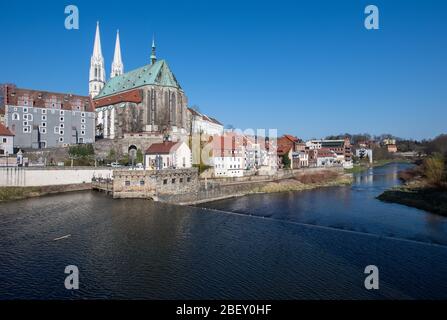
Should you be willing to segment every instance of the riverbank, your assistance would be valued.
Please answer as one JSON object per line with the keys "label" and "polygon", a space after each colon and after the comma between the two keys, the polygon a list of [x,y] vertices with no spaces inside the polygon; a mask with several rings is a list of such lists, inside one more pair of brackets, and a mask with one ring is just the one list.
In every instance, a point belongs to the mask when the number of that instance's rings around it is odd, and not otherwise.
{"label": "riverbank", "polygon": [[[396,203],[416,208],[440,215],[447,216],[447,186],[445,182],[443,182],[443,167],[439,167],[439,172],[433,171],[434,169],[430,167],[430,158],[429,160],[418,166],[399,172],[398,177],[404,184],[386,191],[377,197],[379,200],[390,203]],[[436,177],[438,181],[434,182],[432,176]]]}
{"label": "riverbank", "polygon": [[415,160],[407,159],[384,159],[382,160],[378,160],[373,162],[372,164],[368,163],[364,163],[356,164],[350,169],[345,169],[346,174],[347,173],[351,173],[355,174],[356,173],[360,173],[367,170],[371,168],[380,167],[388,164],[395,163],[413,163],[414,161]]}
{"label": "riverbank", "polygon": [[54,194],[58,194],[68,192],[80,191],[91,190],[91,183],[84,183],[82,184],[75,184],[63,185],[51,186],[29,187],[0,187],[0,202],[19,200],[37,197]]}
{"label": "riverbank", "polygon": [[419,187],[412,187],[402,186],[386,191],[379,196],[378,197],[379,200],[390,203],[396,203],[416,208],[437,214],[447,216],[447,190],[443,190],[435,188]]}
{"label": "riverbank", "polygon": [[252,193],[274,193],[278,192],[301,191],[308,190],[325,187],[329,187],[350,185],[353,182],[352,175],[348,174],[337,174],[339,175],[326,177],[324,176],[319,176],[315,175],[295,178],[296,179],[289,179],[271,182],[268,183],[261,187],[254,189]]}
{"label": "riverbank", "polygon": [[211,191],[203,196],[193,200],[186,200],[170,199],[165,202],[181,205],[195,205],[212,202],[225,199],[241,197],[252,194],[261,194],[311,190],[319,188],[343,186],[352,184],[353,179],[352,174],[339,173],[327,170],[316,173],[310,173],[299,175],[293,178],[284,179],[272,181],[247,183],[230,186],[221,186],[219,192],[215,193]]}

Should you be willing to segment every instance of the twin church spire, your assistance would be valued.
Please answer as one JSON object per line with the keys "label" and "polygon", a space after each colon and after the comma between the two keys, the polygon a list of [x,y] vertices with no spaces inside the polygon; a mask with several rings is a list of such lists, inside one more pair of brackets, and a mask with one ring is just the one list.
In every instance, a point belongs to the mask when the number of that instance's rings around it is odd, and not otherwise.
{"label": "twin church spire", "polygon": [[[93,53],[91,58],[89,80],[89,95],[93,98],[98,95],[103,88],[106,82],[105,69],[104,59],[102,54],[99,25],[99,22],[97,22]],[[119,30],[118,29],[116,39],[114,56],[111,68],[111,72],[110,77],[112,78],[120,75],[124,73],[124,66],[122,60],[120,44]],[[153,37],[152,44],[152,50],[150,58],[151,64],[155,63],[156,59],[155,44],[155,40]]]}

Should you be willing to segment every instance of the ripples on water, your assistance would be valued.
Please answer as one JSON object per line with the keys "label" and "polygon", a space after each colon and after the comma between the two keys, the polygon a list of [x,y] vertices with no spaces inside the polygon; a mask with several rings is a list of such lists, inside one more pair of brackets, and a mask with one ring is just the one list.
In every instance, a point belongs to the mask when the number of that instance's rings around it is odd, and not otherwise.
{"label": "ripples on water", "polygon": [[[0,298],[59,298],[203,299],[258,299],[447,298],[447,261],[446,220],[418,210],[377,201],[375,197],[383,190],[396,183],[397,166],[388,166],[360,176],[353,187],[323,189],[300,193],[257,195],[207,204],[207,208],[178,207],[141,200],[112,200],[102,194],[86,192],[60,195],[1,204],[0,209]],[[379,265],[382,284],[379,291],[369,292],[363,286],[365,265]],[[75,293],[64,289],[64,267],[72,264],[80,268],[80,290]],[[70,238],[54,242],[53,239],[69,234]],[[352,230],[356,232],[345,232],[338,229]]]}

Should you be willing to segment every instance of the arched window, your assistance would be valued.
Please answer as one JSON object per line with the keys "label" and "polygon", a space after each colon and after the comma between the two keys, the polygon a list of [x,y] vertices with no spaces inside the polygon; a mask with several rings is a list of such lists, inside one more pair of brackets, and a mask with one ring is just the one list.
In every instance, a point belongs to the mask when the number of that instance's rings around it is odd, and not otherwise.
{"label": "arched window", "polygon": [[14,120],[20,120],[20,115],[17,113],[13,113],[12,118]]}

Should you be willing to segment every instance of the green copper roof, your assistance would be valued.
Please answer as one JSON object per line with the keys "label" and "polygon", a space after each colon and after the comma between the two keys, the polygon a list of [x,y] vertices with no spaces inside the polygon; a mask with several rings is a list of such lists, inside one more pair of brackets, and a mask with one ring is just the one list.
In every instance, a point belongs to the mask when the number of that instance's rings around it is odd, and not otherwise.
{"label": "green copper roof", "polygon": [[147,65],[115,77],[110,79],[95,99],[101,98],[121,92],[130,90],[147,85],[153,85],[168,86],[177,88],[181,88],[173,74],[164,60],[160,60],[151,65]]}

